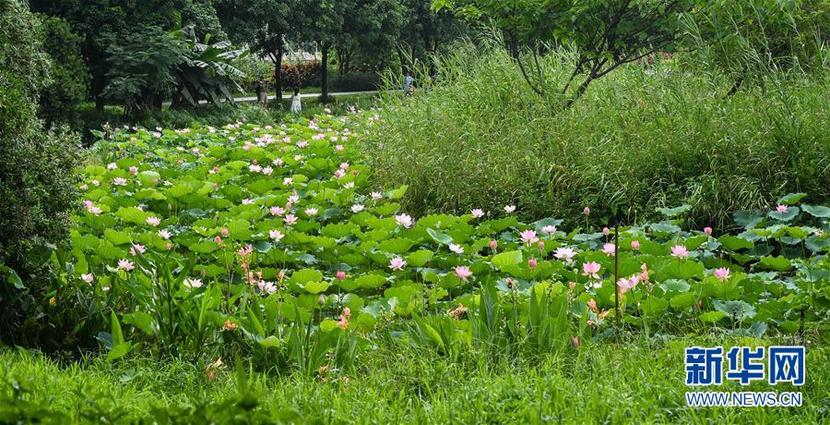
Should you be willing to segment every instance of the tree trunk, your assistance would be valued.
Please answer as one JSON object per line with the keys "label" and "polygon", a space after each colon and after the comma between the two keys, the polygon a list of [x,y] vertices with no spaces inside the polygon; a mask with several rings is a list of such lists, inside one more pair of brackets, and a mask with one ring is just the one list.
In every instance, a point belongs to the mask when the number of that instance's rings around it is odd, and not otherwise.
{"label": "tree trunk", "polygon": [[283,96],[283,87],[282,82],[283,78],[282,73],[282,60],[284,51],[284,47],[280,41],[277,47],[275,56],[273,60],[275,68],[274,72],[275,78],[275,91],[276,101],[277,105],[281,104]]}
{"label": "tree trunk", "polygon": [[99,95],[95,97],[95,109],[97,113],[102,114],[104,113],[105,107],[105,102],[103,96]]}
{"label": "tree trunk", "polygon": [[328,43],[322,43],[322,52],[321,75],[321,102],[327,102],[329,97],[328,66],[328,56],[330,47]]}

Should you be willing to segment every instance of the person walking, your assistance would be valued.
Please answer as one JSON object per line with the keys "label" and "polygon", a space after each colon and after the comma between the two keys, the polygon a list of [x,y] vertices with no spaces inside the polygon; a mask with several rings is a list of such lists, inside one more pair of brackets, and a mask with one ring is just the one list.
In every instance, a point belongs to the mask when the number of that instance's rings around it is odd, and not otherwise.
{"label": "person walking", "polygon": [[407,73],[404,78],[404,88],[403,86],[405,96],[411,96],[414,92],[414,85],[415,79],[408,73]]}
{"label": "person walking", "polygon": [[295,88],[294,93],[294,94],[291,99],[291,105],[290,109],[292,113],[296,114],[300,114],[302,109],[300,93],[299,92],[299,88]]}

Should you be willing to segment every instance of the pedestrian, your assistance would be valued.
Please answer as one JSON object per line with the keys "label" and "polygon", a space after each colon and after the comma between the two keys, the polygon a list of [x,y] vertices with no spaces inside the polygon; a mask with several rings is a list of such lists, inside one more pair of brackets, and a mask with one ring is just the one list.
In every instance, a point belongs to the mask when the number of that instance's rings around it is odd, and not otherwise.
{"label": "pedestrian", "polygon": [[414,85],[415,79],[408,73],[407,73],[404,78],[404,95],[407,96],[411,96],[414,92]]}
{"label": "pedestrian", "polygon": [[291,99],[291,105],[290,109],[292,113],[296,114],[300,114],[302,109],[301,103],[301,99],[299,91],[299,88],[295,88],[294,93],[294,94]]}

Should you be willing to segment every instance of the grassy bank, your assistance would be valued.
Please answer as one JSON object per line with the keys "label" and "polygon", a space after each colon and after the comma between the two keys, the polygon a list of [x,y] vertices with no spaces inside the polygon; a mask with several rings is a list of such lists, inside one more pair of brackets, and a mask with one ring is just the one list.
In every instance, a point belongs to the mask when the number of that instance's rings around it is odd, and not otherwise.
{"label": "grassy bank", "polygon": [[[771,340],[702,337],[665,340],[657,338],[618,343],[607,341],[557,356],[516,363],[493,363],[471,352],[461,362],[450,362],[434,353],[388,340],[373,341],[375,349],[360,354],[362,367],[353,371],[323,371],[313,376],[243,371],[240,378],[231,367],[219,370],[212,381],[201,366],[185,361],[159,361],[145,357],[110,364],[99,358],[64,366],[33,352],[4,350],[0,354],[0,418],[5,420],[18,415],[43,416],[48,423],[90,422],[100,420],[122,423],[150,417],[163,424],[213,420],[225,423],[568,423],[784,423],[789,424],[822,423],[830,419],[830,370],[824,367],[830,359],[827,347],[810,347],[807,359],[808,384],[796,390],[803,393],[804,406],[789,408],[690,408],[685,405],[683,350],[689,345],[772,344]],[[720,387],[705,388],[712,391],[793,391],[788,385],[771,386],[756,383],[743,388],[731,381]],[[15,399],[14,381],[24,390]]]}
{"label": "grassy bank", "polygon": [[[723,225],[734,210],[769,207],[780,194],[797,191],[810,193],[814,202],[822,202],[830,197],[830,138],[826,131],[830,118],[821,111],[830,110],[830,90],[824,77],[779,76],[762,84],[744,86],[734,96],[725,96],[732,82],[719,76],[688,72],[675,62],[664,62],[648,68],[634,63],[598,80],[571,109],[558,110],[555,94],[548,104],[528,88],[515,64],[501,51],[472,53],[461,51],[445,61],[433,83],[421,76],[421,87],[414,98],[387,97],[384,123],[367,146],[379,184],[410,184],[406,207],[419,214],[431,211],[469,212],[472,207],[496,210],[509,203],[518,203],[520,213],[529,218],[577,216],[588,205],[600,216],[617,204],[631,220],[649,218],[658,206],[692,205],[691,215],[697,225]],[[548,86],[554,92],[567,77],[567,58],[550,57],[546,66]]]}

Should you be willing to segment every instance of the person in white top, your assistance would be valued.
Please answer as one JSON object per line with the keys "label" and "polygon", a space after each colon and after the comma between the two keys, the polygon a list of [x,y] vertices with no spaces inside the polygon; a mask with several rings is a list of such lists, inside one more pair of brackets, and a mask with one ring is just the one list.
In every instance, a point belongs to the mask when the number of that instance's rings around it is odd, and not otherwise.
{"label": "person in white top", "polygon": [[302,109],[299,88],[295,88],[294,94],[291,99],[291,105],[290,109],[292,113],[296,114],[300,114]]}

